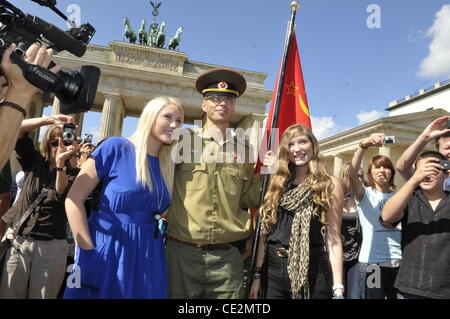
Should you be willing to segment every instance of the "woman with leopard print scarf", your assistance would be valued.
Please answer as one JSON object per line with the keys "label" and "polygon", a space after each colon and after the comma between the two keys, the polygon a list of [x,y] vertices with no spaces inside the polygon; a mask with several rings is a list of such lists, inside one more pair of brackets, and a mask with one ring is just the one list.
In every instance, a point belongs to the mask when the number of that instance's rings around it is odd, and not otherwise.
{"label": "woman with leopard print scarf", "polygon": [[278,169],[271,177],[269,187],[264,199],[261,223],[261,237],[259,242],[255,274],[251,289],[250,298],[256,298],[261,295],[268,299],[285,298],[324,299],[343,298],[343,251],[341,239],[341,219],[343,191],[339,180],[327,173],[323,162],[319,156],[319,144],[311,130],[302,125],[293,125],[284,132],[280,144]]}

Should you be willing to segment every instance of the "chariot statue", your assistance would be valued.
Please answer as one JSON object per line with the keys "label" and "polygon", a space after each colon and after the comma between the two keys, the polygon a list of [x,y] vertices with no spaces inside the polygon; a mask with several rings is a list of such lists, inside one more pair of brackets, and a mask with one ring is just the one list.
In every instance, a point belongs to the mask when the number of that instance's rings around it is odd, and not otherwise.
{"label": "chariot statue", "polygon": [[164,48],[165,44],[165,22],[162,22],[158,32],[157,38],[156,45],[158,48]]}
{"label": "chariot statue", "polygon": [[158,37],[159,28],[158,24],[154,21],[150,26],[148,34],[148,41],[147,45],[149,46],[156,47],[157,45],[157,35]]}
{"label": "chariot statue", "polygon": [[142,45],[148,45],[148,35],[145,29],[146,29],[146,21],[144,18],[141,23],[141,26],[138,33],[139,37],[139,44]]}

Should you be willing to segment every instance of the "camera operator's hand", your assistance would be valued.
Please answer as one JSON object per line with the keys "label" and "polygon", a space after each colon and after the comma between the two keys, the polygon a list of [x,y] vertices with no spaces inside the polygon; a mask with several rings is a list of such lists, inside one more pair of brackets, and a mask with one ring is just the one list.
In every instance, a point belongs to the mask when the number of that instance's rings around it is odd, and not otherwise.
{"label": "camera operator's hand", "polygon": [[[27,81],[23,76],[21,69],[11,61],[10,56],[12,52],[16,49],[16,45],[12,44],[3,54],[1,62],[1,68],[8,82],[8,96],[12,94],[21,96],[23,100],[22,103],[16,103],[23,106],[29,103],[24,99],[31,99],[32,96],[40,91],[40,90]],[[39,65],[45,68],[49,67],[53,54],[53,50],[43,47],[38,44],[33,44],[27,49],[24,59],[27,63]],[[61,66],[56,65],[56,66],[49,70],[55,74],[61,70]]]}
{"label": "camera operator's hand", "polygon": [[368,138],[364,139],[361,141],[361,145],[366,148],[369,147],[379,147],[383,146],[385,135],[382,133],[372,133]]}

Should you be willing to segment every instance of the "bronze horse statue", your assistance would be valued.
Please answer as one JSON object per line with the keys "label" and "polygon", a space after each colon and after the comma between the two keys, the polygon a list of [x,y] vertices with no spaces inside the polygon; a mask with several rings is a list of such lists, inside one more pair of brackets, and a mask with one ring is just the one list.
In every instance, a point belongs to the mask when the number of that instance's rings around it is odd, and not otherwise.
{"label": "bronze horse statue", "polygon": [[170,41],[168,47],[169,49],[176,50],[176,49],[181,43],[181,34],[183,33],[184,29],[182,26],[178,28],[175,35]]}
{"label": "bronze horse statue", "polygon": [[156,46],[159,48],[164,48],[165,42],[165,32],[164,34],[165,26],[165,22],[162,22],[157,36]]}
{"label": "bronze horse statue", "polygon": [[138,33],[139,39],[139,44],[142,45],[148,45],[148,35],[146,31],[145,32],[146,26],[146,21],[144,18],[141,23],[141,26]]}
{"label": "bronze horse statue", "polygon": [[130,43],[135,43],[137,39],[137,37],[135,33],[131,27],[131,25],[128,17],[125,17],[123,22],[125,29],[124,27],[123,35],[123,39],[126,38],[128,39]]}

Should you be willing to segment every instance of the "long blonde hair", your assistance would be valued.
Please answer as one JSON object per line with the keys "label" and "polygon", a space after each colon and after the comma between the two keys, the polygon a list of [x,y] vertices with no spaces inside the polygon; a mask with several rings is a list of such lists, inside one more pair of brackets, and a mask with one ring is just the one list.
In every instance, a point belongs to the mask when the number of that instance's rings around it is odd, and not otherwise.
{"label": "long blonde hair", "polygon": [[344,195],[351,193],[352,193],[352,189],[351,188],[349,174],[350,176],[350,168],[352,164],[350,161],[348,161],[344,163],[339,173],[339,179],[341,183],[343,190]]}
{"label": "long blonde hair", "polygon": [[[151,177],[148,165],[148,157],[149,139],[152,129],[161,110],[170,104],[174,105],[180,110],[182,118],[182,123],[184,120],[184,112],[181,103],[178,99],[171,97],[157,97],[147,103],[139,119],[138,125],[136,130],[131,137],[135,143],[136,155],[136,181],[143,186],[147,186],[150,191],[152,191],[152,177]],[[172,145],[163,144],[160,149],[158,156],[162,175],[169,192],[172,193],[174,173],[174,163],[170,156],[170,152]]]}
{"label": "long blonde hair", "polygon": [[303,182],[312,188],[314,192],[313,199],[314,204],[318,208],[313,211],[319,217],[322,224],[327,225],[327,213],[332,205],[331,203],[334,197],[331,177],[327,172],[324,164],[322,160],[319,156],[319,144],[312,131],[303,125],[296,124],[287,128],[283,134],[280,142],[279,157],[279,166],[277,172],[271,176],[268,190],[264,198],[264,202],[262,210],[262,224],[268,231],[277,223],[278,217],[278,207],[282,194],[287,182],[294,179],[296,174],[294,164],[289,161],[290,155],[289,144],[292,138],[296,135],[303,135],[307,137],[312,144],[313,150],[313,155],[308,164],[309,171],[306,178]]}

